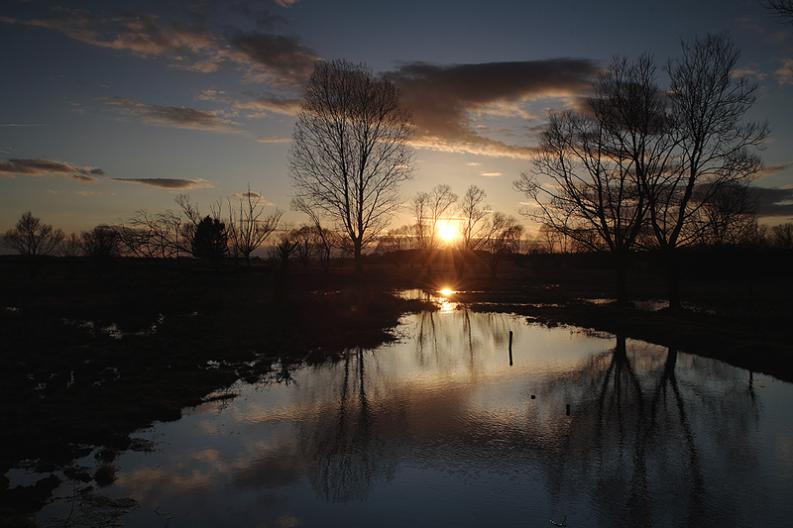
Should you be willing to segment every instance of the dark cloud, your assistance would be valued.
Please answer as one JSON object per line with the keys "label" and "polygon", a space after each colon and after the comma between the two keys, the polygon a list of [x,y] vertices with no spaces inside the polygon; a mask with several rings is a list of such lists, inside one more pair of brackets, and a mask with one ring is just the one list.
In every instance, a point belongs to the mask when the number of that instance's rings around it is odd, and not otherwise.
{"label": "dark cloud", "polygon": [[793,216],[793,188],[768,188],[751,186],[750,189],[751,196],[758,216],[763,217]]}
{"label": "dark cloud", "polygon": [[208,188],[213,186],[205,180],[198,180],[171,178],[113,178],[114,181],[147,185],[157,187],[169,189],[185,189]]}
{"label": "dark cloud", "polygon": [[257,66],[258,70],[277,84],[299,86],[308,79],[318,58],[314,52],[300,43],[296,37],[260,33],[240,33],[230,38],[230,44],[238,52],[237,61]]}
{"label": "dark cloud", "polygon": [[189,129],[222,132],[232,132],[236,131],[234,122],[222,116],[215,112],[205,111],[183,106],[168,106],[148,104],[130,98],[108,98],[105,102],[126,114],[141,118],[145,122],[157,125]]}
{"label": "dark cloud", "polygon": [[385,75],[399,87],[403,102],[411,112],[419,134],[414,143],[418,146],[440,150],[515,157],[529,157],[535,152],[532,148],[509,144],[482,136],[470,124],[470,113],[488,113],[502,116],[509,115],[527,117],[520,104],[545,97],[578,97],[587,91],[598,68],[591,60],[562,58],[535,61],[505,62],[443,66],[421,63],[409,63]]}
{"label": "dark cloud", "polygon": [[97,177],[105,175],[103,170],[95,167],[81,166],[76,165],[66,162],[43,159],[9,159],[7,160],[0,160],[0,176],[43,176],[48,175],[69,177],[83,183],[93,183],[97,181]]}

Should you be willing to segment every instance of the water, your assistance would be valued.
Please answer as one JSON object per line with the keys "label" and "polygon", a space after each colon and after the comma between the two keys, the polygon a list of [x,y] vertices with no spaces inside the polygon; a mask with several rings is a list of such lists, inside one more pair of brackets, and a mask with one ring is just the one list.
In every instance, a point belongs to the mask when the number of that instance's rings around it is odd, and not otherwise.
{"label": "water", "polygon": [[[440,312],[405,316],[398,328],[402,340],[373,350],[350,350],[341,361],[297,369],[289,382],[235,385],[236,398],[214,401],[186,411],[180,421],[158,424],[134,436],[154,442],[153,452],[124,452],[115,462],[116,482],[98,491],[112,500],[133,498],[135,502],[73,501],[74,487],[67,483],[57,491],[58,498],[36,516],[42,525],[63,525],[63,520],[101,525],[192,527],[400,526],[548,526],[551,519],[571,526],[789,526],[793,520],[793,386],[712,360],[645,343],[566,328],[544,328],[517,316],[469,312],[447,301]],[[514,332],[511,366],[508,331]],[[92,455],[81,463],[98,465]]]}

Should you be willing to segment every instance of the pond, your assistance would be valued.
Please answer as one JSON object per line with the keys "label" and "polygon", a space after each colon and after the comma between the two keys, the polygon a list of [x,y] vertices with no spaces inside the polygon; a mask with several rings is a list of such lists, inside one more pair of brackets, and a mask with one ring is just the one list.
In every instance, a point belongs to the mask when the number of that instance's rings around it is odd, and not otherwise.
{"label": "pond", "polygon": [[[339,361],[298,368],[290,376],[254,384],[236,383],[229,395],[187,410],[177,422],[157,423],[133,436],[152,442],[150,452],[126,451],[111,463],[115,481],[97,491],[107,499],[77,500],[74,484],[61,485],[54,500],[36,516],[41,525],[118,525],[140,527],[455,526],[549,526],[549,520],[569,526],[791,526],[793,511],[793,385],[698,356],[616,336],[595,334],[568,327],[546,328],[515,315],[471,312],[447,299],[440,311],[404,316],[397,330],[400,340],[373,350],[351,349]],[[81,462],[86,465],[98,464],[93,453]],[[24,480],[26,475],[10,475],[11,480]]]}

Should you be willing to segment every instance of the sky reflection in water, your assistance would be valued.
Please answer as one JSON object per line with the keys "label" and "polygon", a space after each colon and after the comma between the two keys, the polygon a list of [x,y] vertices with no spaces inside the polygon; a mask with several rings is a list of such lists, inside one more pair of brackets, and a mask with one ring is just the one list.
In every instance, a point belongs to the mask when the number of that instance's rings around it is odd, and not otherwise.
{"label": "sky reflection in water", "polygon": [[[527,324],[524,318],[501,314],[471,313],[450,303],[444,311],[407,316],[398,330],[404,339],[373,351],[351,350],[341,362],[299,369],[289,384],[238,385],[239,398],[201,405],[176,422],[160,424],[138,435],[156,442],[155,453],[123,453],[118,462],[118,480],[103,491],[114,497],[132,497],[140,504],[123,518],[127,526],[519,526],[548,526],[548,519],[567,517],[568,526],[786,526],[793,517],[793,410],[793,386],[715,361],[640,342]],[[67,501],[56,501],[38,516],[43,521],[63,516]],[[509,365],[508,332],[514,331],[513,366]]]}

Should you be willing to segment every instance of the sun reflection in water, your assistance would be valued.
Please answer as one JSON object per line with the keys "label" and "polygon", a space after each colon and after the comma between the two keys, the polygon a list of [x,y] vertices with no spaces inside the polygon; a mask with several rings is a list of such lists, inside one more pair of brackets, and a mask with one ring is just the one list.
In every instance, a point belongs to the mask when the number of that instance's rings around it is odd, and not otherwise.
{"label": "sun reflection in water", "polygon": [[440,313],[447,313],[455,311],[458,303],[452,302],[452,298],[456,292],[451,287],[445,286],[438,290],[438,292],[440,295],[438,299],[440,302]]}

